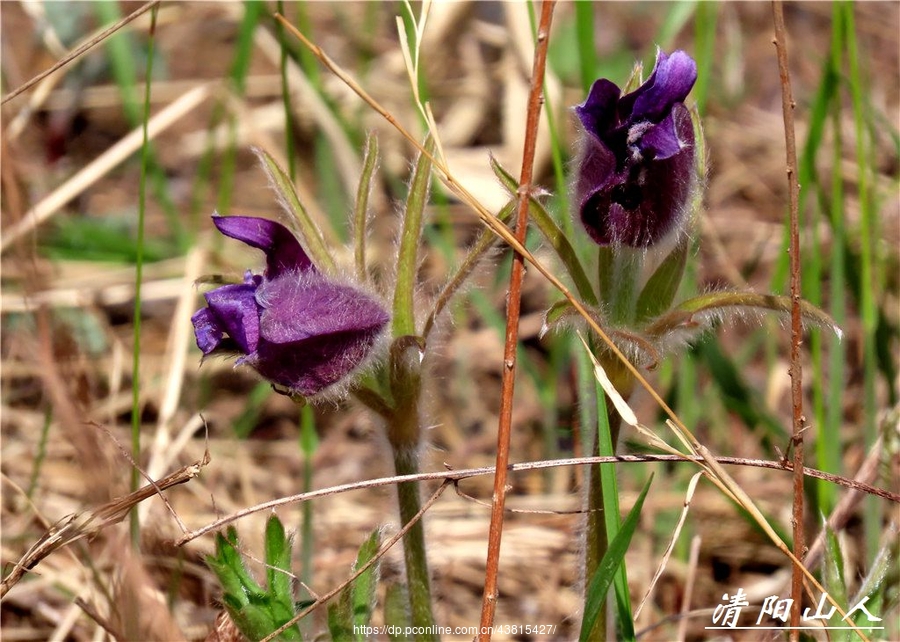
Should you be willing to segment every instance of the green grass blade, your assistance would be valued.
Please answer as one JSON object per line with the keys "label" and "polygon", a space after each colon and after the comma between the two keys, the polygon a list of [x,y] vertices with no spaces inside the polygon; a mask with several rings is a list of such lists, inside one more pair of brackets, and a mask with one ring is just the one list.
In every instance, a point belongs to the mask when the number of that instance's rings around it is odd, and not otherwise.
{"label": "green grass blade", "polygon": [[[311,406],[305,405],[300,411],[300,424],[299,443],[303,458],[303,473],[302,484],[303,492],[313,491],[313,458],[318,447],[318,436],[316,432],[314,414]],[[300,531],[300,542],[301,580],[307,587],[312,585],[313,560],[315,547],[315,538],[313,526],[313,502],[303,502],[302,509]]]}
{"label": "green grass blade", "polygon": [[[621,532],[623,526],[620,522],[618,483],[614,464],[599,464],[603,506],[603,514],[608,542],[613,543]],[[614,589],[616,608],[618,616],[617,631],[623,639],[633,640],[635,636],[633,627],[632,612],[627,582],[627,573],[625,565],[616,563],[612,581]],[[600,419],[597,436],[599,456],[615,456],[616,446],[611,436],[609,417],[609,409],[604,391],[596,383],[597,413]],[[596,608],[591,602],[589,589],[584,610]],[[598,573],[603,567],[603,561],[610,555],[611,545],[598,565]],[[631,535],[629,534],[623,544],[626,550]],[[624,559],[625,550],[621,550],[619,563]],[[589,633],[592,627],[585,629]]]}
{"label": "green grass blade", "polygon": [[707,3],[692,0],[684,0],[676,2],[669,3],[669,9],[655,39],[658,46],[667,51],[673,48],[672,44],[676,37],[689,22],[697,9],[698,5]]}
{"label": "green grass blade", "polygon": [[[150,112],[150,97],[152,81],[152,68],[155,25],[159,9],[155,6],[151,12],[151,24],[145,84],[143,119],[143,137],[139,191],[138,219],[135,264],[135,295],[133,327],[132,392],[131,425],[131,436],[132,456],[134,461],[141,461],[141,437],[140,433],[142,409],[140,397],[141,385],[140,373],[141,353],[141,333],[143,266],[144,260],[143,251],[145,232],[146,206],[146,185],[150,154],[148,128]],[[130,532],[132,544],[135,550],[140,550],[140,525],[137,507],[130,511]],[[130,485],[132,492],[138,489],[141,479],[137,467],[132,467]]]}
{"label": "green grass blade", "polygon": [[[599,614],[601,609],[605,608],[605,599],[610,585],[619,575],[618,571],[624,561],[625,556],[632,537],[638,525],[643,504],[653,479],[651,475],[626,518],[622,523],[590,582],[586,598],[584,615],[579,636],[579,640],[583,642],[589,639],[589,634]],[[634,640],[633,622],[631,635],[626,637]],[[632,621],[628,611],[628,622]]]}
{"label": "green grass blade", "polygon": [[[234,47],[235,51],[229,74],[229,78],[234,92],[240,97],[244,94],[247,75],[249,71],[254,47],[254,35],[265,8],[264,3],[259,0],[245,0],[244,5],[244,13]],[[237,159],[237,127],[235,117],[228,116],[228,145],[219,155],[219,192],[217,202],[217,210],[224,215],[230,213],[232,191]]]}
{"label": "green grass blade", "polygon": [[714,76],[712,71],[715,58],[715,42],[717,30],[717,20],[720,3],[701,1],[695,5],[695,28],[694,57],[697,64],[698,75],[692,94],[696,103],[698,112],[701,116],[705,114],[705,109],[709,96],[710,81]]}
{"label": "green grass blade", "polygon": [[597,68],[597,58],[594,37],[595,24],[594,19],[594,2],[585,0],[575,0],[575,26],[578,46],[577,50],[582,90],[587,93],[596,78]]}
{"label": "green grass blade", "polygon": [[[876,422],[877,407],[876,390],[878,367],[876,332],[879,322],[879,314],[876,297],[881,290],[882,275],[880,274],[875,243],[879,235],[878,215],[872,192],[872,147],[870,133],[867,126],[869,119],[869,105],[865,97],[868,92],[859,59],[859,48],[857,43],[853,3],[841,2],[848,67],[848,78],[856,143],[855,152],[858,170],[857,178],[860,212],[860,315],[862,323],[861,339],[863,343],[863,432],[866,448],[870,447],[877,437]],[[876,555],[884,505],[872,497],[867,497],[863,511],[867,548],[870,557]]]}

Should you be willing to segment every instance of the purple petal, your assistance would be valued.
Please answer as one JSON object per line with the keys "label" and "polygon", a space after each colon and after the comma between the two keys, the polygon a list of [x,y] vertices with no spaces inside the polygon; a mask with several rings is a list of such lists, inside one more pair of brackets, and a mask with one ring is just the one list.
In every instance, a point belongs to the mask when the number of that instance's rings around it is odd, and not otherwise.
{"label": "purple petal", "polygon": [[345,332],[313,337],[290,345],[274,344],[261,340],[255,366],[260,374],[271,381],[282,385],[305,396],[312,396],[343,379],[360,365],[368,355],[378,335]]}
{"label": "purple petal", "polygon": [[586,131],[599,138],[617,124],[616,111],[621,92],[618,86],[606,79],[599,79],[593,83],[587,98],[583,103],[574,108]]}
{"label": "purple petal", "polygon": [[279,223],[268,219],[244,216],[221,216],[215,215],[212,220],[221,233],[265,252],[267,261],[266,277],[274,278],[287,271],[316,269],[292,232]]}
{"label": "purple petal", "polygon": [[680,115],[686,108],[680,104],[676,104],[666,118],[659,124],[649,128],[640,139],[639,145],[642,152],[646,158],[657,160],[663,160],[675,155],[686,146],[693,144],[693,127],[690,131],[690,135],[688,139],[681,137],[676,127],[676,114]]}
{"label": "purple petal", "polygon": [[257,301],[263,309],[261,317],[261,335],[267,340],[274,343],[289,343],[325,334],[340,332],[378,332],[389,321],[389,316],[374,298],[352,287],[330,281],[318,274],[310,275],[292,273],[263,283],[257,291]]}
{"label": "purple petal", "polygon": [[697,69],[695,61],[683,51],[679,50],[668,56],[660,49],[654,70],[648,80],[635,91],[622,99],[620,107],[628,109],[631,123],[643,120],[658,122],[667,114],[674,104],[683,102],[692,88],[697,78]]}
{"label": "purple petal", "polygon": [[600,245],[619,243],[634,247],[647,247],[656,243],[679,227],[684,216],[686,204],[695,181],[695,150],[691,118],[687,108],[679,104],[674,107],[672,113],[674,137],[683,144],[677,152],[668,157],[647,162],[637,166],[633,175],[626,173],[614,174],[592,189],[576,188],[576,194],[581,220],[592,239]]}
{"label": "purple petal", "polygon": [[202,308],[193,315],[191,320],[194,327],[196,342],[204,355],[208,355],[214,351],[222,342],[224,338],[224,331],[213,313],[207,308]]}
{"label": "purple petal", "polygon": [[598,192],[608,190],[618,179],[616,172],[617,158],[602,141],[592,136],[585,136],[582,140],[582,147],[577,165],[578,171],[575,186],[575,201],[582,204]]}
{"label": "purple petal", "polygon": [[276,279],[264,282],[257,292],[257,300],[263,309],[260,321],[260,339],[254,366],[264,377],[304,394],[311,395],[341,380],[364,360],[378,336],[389,320],[389,315],[374,298],[352,287],[332,282],[316,274],[287,273]]}
{"label": "purple petal", "polygon": [[[255,298],[256,287],[248,284],[232,284],[220,287],[205,294],[208,305],[208,313],[201,320],[210,324],[209,328],[219,333],[219,342],[223,331],[229,336],[245,354],[253,352],[257,346],[259,338],[259,310]],[[200,342],[200,336],[195,323],[195,334],[197,334],[198,345],[204,350]],[[204,333],[210,336],[210,331],[204,326]],[[201,310],[194,317],[200,316]]]}

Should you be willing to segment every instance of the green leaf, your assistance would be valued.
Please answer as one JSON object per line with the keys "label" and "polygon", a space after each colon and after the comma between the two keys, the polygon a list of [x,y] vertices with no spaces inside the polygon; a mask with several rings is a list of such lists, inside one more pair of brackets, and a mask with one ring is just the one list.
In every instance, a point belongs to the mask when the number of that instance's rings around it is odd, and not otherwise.
{"label": "green leaf", "polygon": [[407,594],[408,588],[402,583],[392,583],[387,586],[385,595],[384,616],[385,623],[390,626],[389,637],[392,642],[404,642],[408,639],[404,633],[412,625],[409,613],[409,600]]}
{"label": "green leaf", "polygon": [[540,332],[541,336],[545,335],[556,324],[566,317],[576,313],[570,302],[565,298],[553,304],[545,313],[542,327]]}
{"label": "green leaf", "polygon": [[284,528],[277,515],[272,514],[267,521],[265,535],[265,555],[267,566],[266,570],[269,592],[275,597],[289,604],[293,604],[293,597],[291,587],[291,570],[290,566],[291,554],[291,545],[286,536]]}
{"label": "green leaf", "polygon": [[[353,633],[356,627],[369,625],[374,609],[376,596],[375,592],[379,571],[378,562],[360,575],[352,584],[343,588],[337,600],[328,606],[328,626],[333,640],[354,640],[360,642],[365,642],[368,636]],[[377,553],[380,547],[380,532],[376,529],[360,547],[353,571],[357,571],[368,563]]]}
{"label": "green leaf", "polygon": [[[598,300],[582,265],[564,232],[555,222],[543,206],[532,196],[529,200],[529,215],[562,262],[566,270],[573,282],[581,298],[589,305],[597,305]],[[516,196],[519,186],[515,178],[510,174],[492,157],[490,162],[494,173],[511,195]]]}
{"label": "green leaf", "polygon": [[844,559],[836,534],[826,521],[824,525],[825,531],[824,576],[824,583],[828,593],[832,597],[840,604],[846,604],[847,596],[844,578]]}
{"label": "green leaf", "polygon": [[[290,545],[280,521],[273,515],[267,523],[265,537],[268,589],[264,591],[248,572],[241,558],[236,530],[231,526],[224,535],[219,532],[216,536],[216,555],[207,557],[207,563],[216,575],[223,590],[222,602],[234,623],[245,636],[252,640],[265,638],[296,615],[292,596],[290,576],[278,570],[290,571]],[[298,628],[294,625],[282,633],[278,639],[285,640],[299,640],[301,636]]]}
{"label": "green leaf", "polygon": [[636,307],[636,323],[641,324],[663,312],[670,306],[676,294],[685,270],[690,243],[690,237],[686,234],[681,236],[676,246],[655,270],[639,295]]}
{"label": "green leaf", "polygon": [[301,203],[292,183],[288,175],[278,164],[271,155],[259,148],[253,148],[261,162],[264,170],[275,190],[280,204],[291,216],[291,220],[300,236],[304,248],[318,268],[326,272],[334,273],[336,268],[331,254],[326,247],[320,230]]}
{"label": "green leaf", "polygon": [[[352,610],[353,624],[357,626],[364,626],[370,623],[375,604],[376,595],[375,591],[378,579],[380,564],[376,562],[356,579],[352,586]],[[380,531],[376,528],[360,548],[354,568],[354,572],[366,565],[379,551],[381,540]],[[359,640],[364,640],[366,636],[359,636]]]}
{"label": "green leaf", "polygon": [[591,580],[585,602],[584,616],[578,640],[585,642],[601,610],[605,607],[606,595],[619,567],[623,561],[632,537],[637,527],[643,503],[652,482],[653,476],[651,475],[628,515],[621,525],[617,534],[609,546],[594,575]]}
{"label": "green leaf", "polygon": [[378,142],[374,132],[367,135],[362,171],[357,192],[354,215],[354,251],[357,279],[361,282],[365,282],[368,278],[366,263],[366,241],[368,214],[368,202],[371,191],[372,178],[378,162]]}
{"label": "green leaf", "polygon": [[336,600],[329,603],[327,609],[327,624],[332,640],[341,642],[354,639],[352,633],[352,618],[348,595],[343,590]]}
{"label": "green leaf", "polygon": [[[742,291],[719,291],[696,296],[683,302],[648,326],[645,332],[652,337],[660,337],[677,330],[703,328],[716,318],[752,313],[770,311],[789,315],[791,311],[791,297]],[[800,301],[800,307],[804,321],[820,327],[831,329],[839,339],[843,336],[841,329],[837,326],[828,314],[805,301]]]}
{"label": "green leaf", "polygon": [[216,533],[216,555],[207,558],[208,563],[216,574],[226,594],[233,596],[242,604],[246,604],[251,596],[262,595],[263,591],[246,569],[238,549],[239,544],[236,531],[232,526],[227,530],[226,535]]}
{"label": "green leaf", "polygon": [[420,153],[412,177],[402,222],[397,263],[397,279],[394,292],[393,309],[393,337],[416,334],[414,307],[414,294],[416,285],[424,209],[428,199],[431,173],[431,161],[430,156],[434,149],[434,141],[429,137],[425,142],[425,149],[428,153]]}

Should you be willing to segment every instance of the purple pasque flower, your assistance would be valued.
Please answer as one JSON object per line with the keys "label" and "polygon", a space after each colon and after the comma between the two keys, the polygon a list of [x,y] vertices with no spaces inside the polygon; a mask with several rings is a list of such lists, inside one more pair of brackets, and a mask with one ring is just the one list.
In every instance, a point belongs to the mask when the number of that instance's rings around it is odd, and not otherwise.
{"label": "purple pasque flower", "polygon": [[302,396],[311,396],[344,379],[366,359],[379,335],[389,321],[389,315],[374,297],[356,288],[327,278],[315,267],[294,235],[281,224],[267,219],[243,216],[216,216],[212,220],[222,234],[264,251],[266,258],[266,269],[263,275],[253,274],[248,270],[242,283],[224,285],[205,294],[208,306],[196,312],[192,318],[197,344],[205,356],[217,353],[240,354],[237,363],[251,366],[266,379]]}
{"label": "purple pasque flower", "polygon": [[575,194],[581,220],[593,240],[600,245],[620,244],[636,247],[649,247],[679,228],[685,217],[688,201],[696,181],[694,129],[690,113],[683,103],[697,78],[696,62],[687,54],[680,50],[668,55],[659,50],[653,73],[637,90],[623,96],[619,87],[607,79],[599,79],[593,85],[585,102],[574,108],[585,130],[579,154]]}

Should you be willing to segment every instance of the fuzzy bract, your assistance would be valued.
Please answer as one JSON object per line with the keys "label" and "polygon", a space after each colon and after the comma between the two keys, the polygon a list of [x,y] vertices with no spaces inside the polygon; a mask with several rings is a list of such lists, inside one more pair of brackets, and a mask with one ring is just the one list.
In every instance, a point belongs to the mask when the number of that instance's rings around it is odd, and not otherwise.
{"label": "fuzzy bract", "polygon": [[313,264],[294,235],[281,224],[267,219],[241,216],[213,216],[214,225],[225,235],[263,251],[266,257],[266,270],[261,276],[247,271],[242,283],[224,285],[205,294],[207,306],[194,314],[192,318],[197,344],[205,356],[223,353],[238,354],[238,363],[251,366],[264,378],[297,394],[312,396],[345,379],[369,356],[378,337],[389,321],[389,315],[375,297],[351,285],[340,283],[323,275]]}
{"label": "fuzzy bract", "polygon": [[586,100],[575,108],[584,130],[580,146],[575,187],[575,200],[581,220],[592,239],[599,244],[650,247],[679,228],[684,222],[691,193],[697,181],[695,158],[695,137],[691,114],[683,102],[696,81],[697,71],[695,60],[681,50],[668,55],[659,50],[655,67],[649,78],[633,92],[623,96],[619,87],[607,79],[599,79],[593,85]]}

